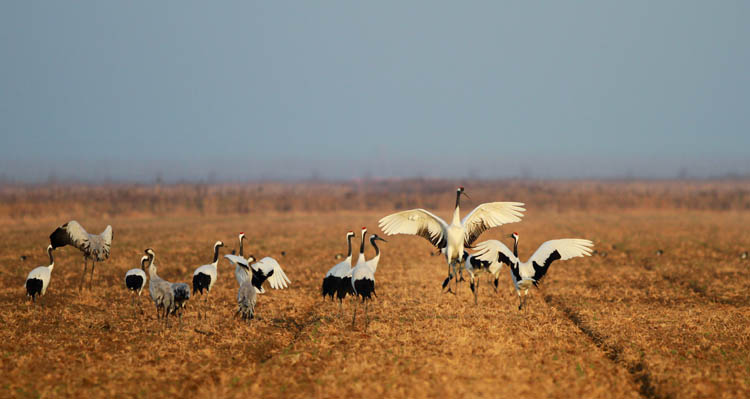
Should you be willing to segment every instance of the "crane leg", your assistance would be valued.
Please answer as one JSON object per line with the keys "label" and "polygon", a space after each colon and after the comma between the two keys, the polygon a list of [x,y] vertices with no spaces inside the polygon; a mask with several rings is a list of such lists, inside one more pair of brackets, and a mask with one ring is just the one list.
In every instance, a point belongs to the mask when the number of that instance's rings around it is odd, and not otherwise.
{"label": "crane leg", "polygon": [[[476,285],[474,288],[474,294],[475,304],[476,306],[478,302],[477,295],[478,297],[478,293],[479,279],[476,279]],[[473,277],[472,278],[473,280]]]}
{"label": "crane leg", "polygon": [[455,283],[455,289],[456,295],[458,292],[458,286],[459,280],[457,271],[456,267],[456,263],[455,259],[452,263],[453,272]]}
{"label": "crane leg", "polygon": [[84,282],[85,282],[85,277],[87,269],[87,259],[88,258],[84,257],[84,267],[82,276],[80,282],[79,287],[79,291],[82,291]]}
{"label": "crane leg", "polygon": [[352,327],[354,327],[356,318],[357,306],[355,302],[354,309],[352,323]]}
{"label": "crane leg", "polygon": [[95,258],[93,261],[92,259],[92,266],[89,283],[89,290],[91,290],[92,286],[93,279],[94,275],[94,271],[96,262]]}
{"label": "crane leg", "polygon": [[522,309],[523,301],[521,295],[521,294],[522,293],[518,292],[519,303],[518,310],[520,311]]}
{"label": "crane leg", "polygon": [[369,323],[368,312],[368,302],[370,301],[365,301],[364,303],[365,321],[365,331],[366,333],[367,329]]}

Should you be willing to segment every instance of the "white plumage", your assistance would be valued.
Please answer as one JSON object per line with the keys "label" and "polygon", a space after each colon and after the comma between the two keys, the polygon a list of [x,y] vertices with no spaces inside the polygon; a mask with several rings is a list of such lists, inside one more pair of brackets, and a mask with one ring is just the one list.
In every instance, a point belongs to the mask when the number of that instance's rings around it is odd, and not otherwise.
{"label": "white plumage", "polygon": [[52,245],[48,245],[47,250],[50,262],[49,265],[36,267],[28,275],[25,284],[27,295],[35,302],[36,296],[42,296],[45,294],[51,278],[51,273],[54,267],[54,261],[52,253],[54,249],[53,249]]}
{"label": "white plumage", "polygon": [[235,266],[235,276],[238,283],[240,286],[249,276],[247,269],[243,267],[241,267],[241,263],[248,263],[244,257],[243,248],[243,242],[246,238],[244,232],[241,232],[238,237],[239,245],[239,255],[229,254],[225,255],[225,258],[227,258],[231,264]]}
{"label": "white plumage", "polygon": [[[360,254],[357,263],[351,272],[351,282],[354,295],[362,298],[365,314],[365,331],[369,322],[367,314],[368,302],[372,297],[372,295],[377,295],[375,291],[375,277],[374,275],[378,265],[380,256],[380,251],[375,242],[377,240],[386,241],[375,234],[371,236],[370,241],[376,252],[376,256],[369,261],[365,261],[364,248],[366,229],[362,229],[362,239],[360,249]],[[352,326],[355,324],[356,316],[356,306],[354,307]]]}
{"label": "white plumage", "polygon": [[456,264],[460,262],[465,248],[470,247],[475,240],[486,230],[506,224],[520,221],[524,210],[522,202],[499,202],[485,203],[478,206],[461,221],[459,207],[461,194],[465,195],[463,187],[458,187],[456,195],[455,207],[452,220],[450,225],[435,215],[423,209],[413,209],[392,214],[380,219],[379,224],[382,231],[387,235],[400,234],[418,235],[425,238],[445,255],[449,268],[449,275],[443,283],[444,288],[456,273]]}
{"label": "white plumage", "polygon": [[343,261],[333,266],[326,274],[323,280],[322,287],[322,297],[330,296],[332,300],[335,294],[339,300],[339,307],[341,308],[343,299],[349,294],[353,293],[351,287],[352,253],[351,239],[355,234],[350,230],[346,235],[348,250],[348,255]]}
{"label": "white plumage", "polygon": [[203,294],[203,291],[210,292],[217,279],[217,266],[219,257],[219,248],[223,247],[224,245],[222,241],[217,241],[214,245],[213,250],[214,254],[212,263],[200,266],[196,268],[193,274],[193,295],[197,291]]}
{"label": "white plumage", "polygon": [[136,293],[139,297],[148,279],[145,272],[145,268],[148,263],[148,256],[143,256],[141,259],[141,268],[134,268],[127,271],[125,275],[125,283],[127,288],[132,291]]}
{"label": "white plumage", "polygon": [[[284,272],[280,265],[274,258],[266,257],[256,262],[252,254],[249,258],[245,259],[243,253],[243,239],[245,239],[244,233],[240,233],[239,237],[240,245],[240,250],[239,255],[229,254],[223,256],[228,259],[231,264],[235,266],[235,276],[237,281],[240,286],[253,275],[253,280],[252,285],[255,286],[259,293],[266,293],[262,286],[264,281],[268,280],[272,289],[283,289],[288,287],[291,282]],[[258,275],[254,272],[260,272]]]}
{"label": "white plumage", "polygon": [[[519,310],[523,306],[528,290],[532,285],[537,286],[539,282],[546,274],[551,263],[557,260],[567,260],[575,257],[590,256],[594,244],[590,240],[582,239],[561,239],[546,241],[539,247],[527,261],[521,262],[518,256],[518,234],[514,233],[510,235],[514,240],[514,250],[512,251],[499,240],[490,240],[482,242],[476,245],[477,252],[476,257],[486,261],[497,261],[508,265],[519,299]],[[522,289],[524,293],[524,300],[520,299]]]}
{"label": "white plumage", "polygon": [[84,268],[79,288],[80,290],[83,286],[87,265],[87,260],[91,258],[92,262],[91,276],[89,283],[89,288],[91,287],[96,261],[106,261],[109,257],[113,234],[112,228],[109,224],[101,234],[89,234],[77,221],[73,220],[58,227],[50,236],[50,243],[53,249],[67,245],[70,245],[78,249],[83,253],[84,261]]}
{"label": "white plumage", "polygon": [[488,273],[494,277],[495,285],[495,291],[497,291],[497,283],[503,264],[496,260],[490,261],[480,259],[473,255],[469,255],[468,252],[464,252],[463,261],[466,270],[469,274],[470,278],[470,287],[474,295],[476,305],[478,301],[478,289],[479,281],[478,276],[483,273]]}

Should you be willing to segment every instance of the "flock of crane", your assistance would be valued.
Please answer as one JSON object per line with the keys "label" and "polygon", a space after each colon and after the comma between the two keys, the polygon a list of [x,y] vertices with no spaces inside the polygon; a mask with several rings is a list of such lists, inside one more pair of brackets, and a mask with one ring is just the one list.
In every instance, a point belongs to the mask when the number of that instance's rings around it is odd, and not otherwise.
{"label": "flock of crane", "polygon": [[[46,292],[54,265],[53,250],[68,245],[78,248],[83,253],[84,267],[79,289],[83,289],[89,259],[92,261],[91,276],[89,280],[89,289],[93,280],[95,263],[104,261],[109,258],[113,235],[111,225],[100,234],[89,234],[77,221],[73,220],[57,228],[50,236],[50,244],[47,248],[50,264],[33,269],[27,277],[25,285],[27,294],[35,302],[37,296],[43,296]],[[174,283],[161,278],[157,273],[157,267],[155,263],[156,254],[152,248],[147,248],[141,260],[141,267],[128,270],[125,275],[125,287],[132,292],[134,305],[136,296],[140,296],[148,280],[149,294],[156,308],[157,318],[163,319],[166,325],[170,315],[178,317],[180,322],[186,305],[191,296],[191,290],[188,284],[180,282]],[[290,281],[277,261],[269,256],[257,261],[252,255],[247,258],[243,257],[245,234],[240,232],[239,237],[239,255],[231,254],[224,255],[235,268],[235,276],[238,283],[237,314],[246,320],[252,320],[257,299],[257,294],[264,293],[263,284],[267,280],[273,289],[287,288]],[[217,241],[213,247],[213,262],[195,268],[192,281],[192,295],[199,294],[203,295],[207,304],[208,295],[216,282],[220,248],[225,244],[221,241]]]}
{"label": "flock of crane", "polygon": [[[448,275],[441,285],[443,289],[454,293],[448,284],[454,279],[457,288],[462,271],[466,270],[470,278],[470,286],[477,304],[478,274],[487,273],[494,277],[494,286],[497,291],[499,276],[503,265],[507,265],[519,299],[519,311],[524,306],[529,287],[538,285],[553,261],[591,255],[593,243],[585,239],[558,239],[544,242],[525,263],[518,258],[518,232],[509,235],[514,241],[513,252],[499,240],[489,240],[473,245],[475,240],[486,230],[506,224],[520,221],[525,210],[521,202],[493,202],[480,204],[464,218],[460,219],[460,202],[462,194],[467,197],[464,187],[459,187],[456,192],[454,213],[450,224],[425,209],[414,209],[395,213],[380,219],[379,226],[386,235],[402,234],[417,235],[425,238],[445,257],[448,267]],[[367,328],[367,302],[375,292],[375,273],[381,253],[375,240],[384,240],[376,235],[369,237],[377,255],[369,261],[365,260],[364,252],[366,228],[363,226],[359,257],[356,264],[352,265],[352,254],[351,239],[355,234],[351,231],[347,233],[348,255],[344,261],[332,267],[324,276],[321,295],[338,298],[340,310],[344,299],[348,295],[361,296],[364,307]],[[356,321],[356,306],[353,313],[352,324]],[[466,249],[475,249],[475,254],[469,254]]]}
{"label": "flock of crane", "polygon": [[[386,235],[403,234],[417,235],[425,238],[445,257],[448,268],[448,275],[442,284],[443,291],[456,293],[450,287],[451,280],[455,280],[456,291],[465,269],[469,276],[471,290],[477,303],[478,276],[485,272],[493,277],[496,291],[503,264],[508,266],[511,278],[519,298],[519,310],[523,308],[530,288],[538,285],[553,261],[591,255],[593,242],[583,239],[557,239],[544,242],[524,263],[518,257],[518,233],[512,233],[513,251],[496,239],[473,244],[485,230],[520,221],[524,211],[522,202],[493,202],[480,204],[464,218],[460,218],[461,195],[468,196],[462,186],[456,192],[455,208],[450,225],[425,209],[415,209],[395,213],[380,219],[379,226]],[[352,238],[356,235],[351,231],[347,232],[348,255],[345,260],[333,266],[323,277],[322,296],[339,299],[339,310],[343,310],[343,300],[346,296],[361,297],[365,315],[365,330],[368,323],[367,312],[368,302],[375,294],[375,277],[381,253],[376,241],[387,241],[375,234],[368,239],[376,253],[369,261],[364,257],[367,229],[363,226],[357,263],[352,263]],[[51,264],[33,269],[26,279],[26,293],[34,300],[46,292],[54,264],[53,249],[67,245],[73,246],[83,252],[84,266],[79,289],[84,285],[88,261],[92,260],[90,288],[96,262],[108,260],[113,235],[111,225],[100,234],[88,234],[77,221],[70,221],[56,229],[50,236],[50,244],[47,249]],[[223,255],[234,266],[238,289],[236,314],[247,320],[253,319],[258,294],[264,293],[263,283],[268,280],[272,289],[285,289],[291,282],[275,259],[266,257],[258,261],[252,256],[245,258],[243,252],[244,233],[239,233],[239,253]],[[141,293],[148,280],[150,296],[156,307],[158,318],[163,318],[167,324],[170,315],[181,318],[191,291],[187,283],[173,283],[158,277],[154,249],[148,248],[141,260],[141,267],[129,270],[125,276],[125,286],[133,292],[133,298]],[[194,269],[192,284],[192,295],[199,293],[208,301],[208,295],[216,281],[220,248],[225,245],[218,240],[213,247],[213,262]],[[355,305],[352,320],[355,325],[357,309]],[[465,249],[475,249],[471,255]]]}

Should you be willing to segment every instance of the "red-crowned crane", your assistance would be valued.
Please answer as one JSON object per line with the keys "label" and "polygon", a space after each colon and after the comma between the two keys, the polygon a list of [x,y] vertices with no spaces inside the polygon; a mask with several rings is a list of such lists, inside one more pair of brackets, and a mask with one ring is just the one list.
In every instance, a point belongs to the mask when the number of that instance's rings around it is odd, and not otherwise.
{"label": "red-crowned crane", "polygon": [[47,248],[47,252],[50,261],[49,265],[40,266],[33,269],[28,275],[25,284],[27,294],[32,300],[34,303],[37,296],[43,296],[45,293],[50,281],[52,271],[54,267],[54,259],[52,253],[54,249],[51,244]]}
{"label": "red-crowned crane", "polygon": [[125,282],[126,288],[132,292],[132,304],[135,309],[136,295],[140,296],[142,291],[145,286],[148,279],[145,271],[148,264],[148,256],[144,255],[141,259],[141,268],[134,268],[127,271],[125,275]]}
{"label": "red-crowned crane", "polygon": [[[255,280],[254,285],[256,285],[259,293],[265,293],[262,283],[268,280],[272,289],[280,289],[287,288],[290,281],[279,264],[274,258],[266,257],[256,262],[255,256],[250,255],[249,259],[245,259],[243,253],[243,241],[245,237],[244,233],[240,233],[239,238],[240,246],[239,255],[229,254],[223,256],[228,259],[231,264],[235,266],[235,276],[240,287],[252,274],[252,279]],[[254,272],[259,272],[256,276]]]}
{"label": "red-crowned crane", "polygon": [[497,291],[497,284],[503,264],[496,260],[492,261],[483,260],[473,255],[468,254],[468,252],[464,252],[463,258],[463,262],[465,266],[465,270],[469,273],[470,279],[470,287],[474,295],[475,305],[479,302],[477,298],[478,294],[479,279],[478,276],[483,273],[488,273],[494,277],[495,287],[495,291]]}
{"label": "red-crowned crane", "polygon": [[87,266],[88,259],[92,260],[91,276],[89,282],[89,288],[90,290],[93,279],[95,265],[97,261],[102,262],[109,258],[113,234],[112,228],[109,224],[101,234],[89,234],[77,221],[73,220],[57,228],[50,236],[50,243],[54,249],[67,245],[70,245],[78,249],[83,253],[84,267],[79,288],[80,291],[83,287]]}
{"label": "red-crowned crane", "polygon": [[[369,322],[367,313],[368,305],[368,301],[371,300],[373,294],[377,296],[375,289],[375,275],[379,261],[380,255],[380,251],[376,243],[376,240],[387,241],[374,234],[370,238],[370,242],[376,252],[376,256],[370,261],[364,261],[364,241],[365,234],[363,229],[363,235],[361,244],[359,261],[351,273],[351,283],[354,291],[354,295],[362,298],[362,302],[364,307],[365,317],[365,332]],[[356,304],[353,313],[352,327],[354,326],[356,317]]]}
{"label": "red-crowned crane", "polygon": [[332,300],[335,294],[339,301],[339,307],[341,311],[343,299],[349,294],[353,293],[351,286],[352,254],[352,249],[351,240],[355,235],[353,231],[348,231],[346,237],[348,248],[348,253],[346,258],[341,262],[332,267],[326,274],[323,280],[322,287],[322,297],[330,296]]}
{"label": "red-crowned crane", "polygon": [[[475,255],[478,259],[488,261],[497,261],[508,265],[519,299],[519,311],[524,306],[530,286],[536,286],[546,274],[552,262],[556,260],[567,260],[575,257],[590,256],[594,244],[590,240],[582,239],[560,239],[547,241],[542,244],[526,262],[521,262],[518,256],[518,245],[519,235],[515,232],[509,236],[514,239],[514,247],[513,252],[499,240],[490,240],[482,242],[476,245],[477,254]],[[524,293],[523,299],[521,295],[522,289]]]}
{"label": "red-crowned crane", "polygon": [[443,289],[457,273],[456,264],[460,263],[465,248],[471,248],[472,243],[486,230],[506,224],[520,221],[524,210],[522,202],[492,202],[479,205],[462,220],[460,218],[460,199],[462,194],[468,196],[464,191],[464,187],[459,187],[456,192],[455,206],[452,221],[448,224],[440,218],[423,209],[415,209],[395,213],[380,219],[379,224],[382,231],[387,235],[400,234],[418,235],[425,238],[443,253],[447,261],[449,274],[443,283]]}
{"label": "red-crowned crane", "polygon": [[201,267],[196,268],[193,274],[192,287],[193,296],[197,292],[205,296],[205,302],[207,305],[208,295],[211,289],[216,282],[217,278],[217,267],[219,259],[219,249],[225,245],[222,241],[216,241],[213,247],[213,259],[212,263],[200,266]]}

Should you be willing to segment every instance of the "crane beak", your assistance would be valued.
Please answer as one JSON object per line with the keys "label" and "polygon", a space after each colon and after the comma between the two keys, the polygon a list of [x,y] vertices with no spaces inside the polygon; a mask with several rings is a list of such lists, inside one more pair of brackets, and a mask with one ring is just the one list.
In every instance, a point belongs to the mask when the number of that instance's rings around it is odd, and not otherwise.
{"label": "crane beak", "polygon": [[384,239],[378,236],[377,238],[376,236],[376,240],[380,240],[381,241],[386,242],[388,241]]}
{"label": "crane beak", "polygon": [[465,191],[462,191],[462,193],[467,199],[471,199],[471,198],[468,194],[467,195]]}

